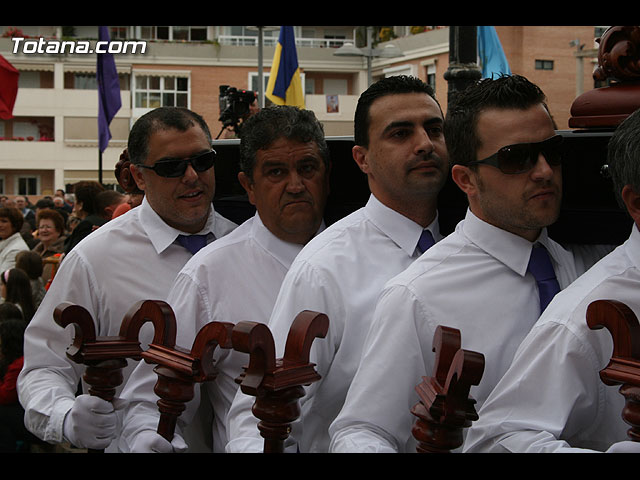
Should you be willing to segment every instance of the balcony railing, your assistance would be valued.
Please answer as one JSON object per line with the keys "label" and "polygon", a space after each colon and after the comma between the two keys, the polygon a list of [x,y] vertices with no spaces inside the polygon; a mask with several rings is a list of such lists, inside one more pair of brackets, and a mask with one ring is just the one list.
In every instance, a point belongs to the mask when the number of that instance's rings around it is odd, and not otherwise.
{"label": "balcony railing", "polygon": [[[296,38],[296,46],[301,47],[330,48],[340,48],[345,42],[353,43],[354,39],[336,39],[314,38]],[[223,45],[240,46],[257,46],[258,40],[258,36],[219,35],[218,38],[219,43]],[[275,46],[278,40],[278,37],[263,37],[263,46]]]}

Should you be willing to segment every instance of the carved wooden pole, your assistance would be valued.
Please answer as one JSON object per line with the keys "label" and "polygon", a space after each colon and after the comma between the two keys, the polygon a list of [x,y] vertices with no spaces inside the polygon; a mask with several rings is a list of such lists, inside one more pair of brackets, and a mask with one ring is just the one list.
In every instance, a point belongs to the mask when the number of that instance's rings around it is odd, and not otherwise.
{"label": "carved wooden pole", "polygon": [[231,331],[234,324],[223,322],[212,322],[204,326],[198,333],[190,350],[176,346],[176,322],[174,312],[166,302],[149,300],[142,303],[138,313],[153,322],[155,329],[154,339],[146,351],[142,352],[142,357],[147,363],[157,364],[154,370],[159,377],[153,391],[160,397],[157,403],[161,415],[158,426],[157,432],[170,442],[173,438],[178,417],[186,408],[185,404],[194,397],[194,384],[214,380],[217,375],[213,365],[213,354],[216,347],[231,348]]}
{"label": "carved wooden pole", "polygon": [[613,340],[613,352],[609,364],[599,374],[602,381],[607,385],[621,385],[619,390],[625,399],[625,406],[622,412],[622,418],[631,427],[627,432],[628,437],[634,441],[640,441],[640,326],[637,318],[631,309],[623,303],[613,300],[599,300],[591,303],[587,310],[586,317],[588,326],[594,330],[606,327],[609,331]]}
{"label": "carved wooden pole", "polygon": [[304,397],[304,386],[317,381],[321,378],[315,369],[315,365],[309,362],[309,353],[314,338],[324,338],[328,332],[329,321],[326,315],[310,311],[303,311],[296,316],[288,335],[283,358],[276,360],[274,340],[266,324],[251,322],[240,322],[234,328],[232,334],[233,348],[241,352],[250,353],[249,364],[242,375],[236,380],[244,393],[256,397],[252,411],[260,421],[257,426],[264,440],[264,453],[284,453],[284,442],[291,432],[291,425],[300,415],[299,398]]}
{"label": "carved wooden pole", "polygon": [[[74,338],[66,353],[68,357],[77,363],[87,365],[83,378],[89,387],[88,393],[111,402],[115,396],[116,388],[123,383],[122,369],[127,366],[127,359],[140,360],[142,351],[138,339],[139,331],[145,320],[137,316],[127,315],[123,322],[118,336],[96,336],[95,325],[90,313],[83,307],[65,301],[55,308],[53,316],[56,323],[65,329],[69,325],[73,325],[75,332]],[[104,450],[89,449],[89,453],[98,453]]]}
{"label": "carved wooden pole", "polygon": [[461,349],[460,331],[449,327],[438,326],[434,335],[433,348],[436,358],[432,377],[423,377],[422,382],[415,387],[420,400],[410,411],[417,417],[411,432],[418,442],[417,453],[447,453],[463,444],[463,429],[469,427],[478,417],[474,406],[476,401],[468,395],[472,385],[478,385],[482,377],[484,369],[484,356],[478,353]]}

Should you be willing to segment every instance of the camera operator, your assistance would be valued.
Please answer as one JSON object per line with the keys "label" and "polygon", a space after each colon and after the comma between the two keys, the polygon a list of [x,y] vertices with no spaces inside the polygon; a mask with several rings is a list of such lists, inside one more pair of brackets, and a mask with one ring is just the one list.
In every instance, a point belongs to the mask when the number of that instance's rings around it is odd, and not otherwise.
{"label": "camera operator", "polygon": [[218,138],[226,139],[231,138],[238,138],[243,124],[248,118],[260,111],[257,98],[257,93],[249,90],[240,90],[223,84],[220,88],[219,103],[220,101],[220,116],[219,120],[224,124]]}

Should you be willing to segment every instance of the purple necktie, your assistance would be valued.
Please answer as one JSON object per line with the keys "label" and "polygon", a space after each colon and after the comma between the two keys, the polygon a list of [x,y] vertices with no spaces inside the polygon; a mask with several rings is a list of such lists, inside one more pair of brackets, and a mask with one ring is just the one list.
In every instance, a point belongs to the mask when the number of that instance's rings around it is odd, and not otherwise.
{"label": "purple necktie", "polygon": [[528,267],[528,271],[532,273],[537,282],[539,291],[541,312],[545,309],[554,296],[561,290],[558,282],[549,256],[546,248],[541,245],[537,245],[532,248],[531,256]]}
{"label": "purple necktie", "polygon": [[425,229],[422,233],[419,239],[417,246],[421,254],[428,250],[432,246],[435,244],[434,238],[429,230]]}
{"label": "purple necktie", "polygon": [[179,243],[193,254],[197,252],[207,244],[206,235],[179,235],[178,238]]}

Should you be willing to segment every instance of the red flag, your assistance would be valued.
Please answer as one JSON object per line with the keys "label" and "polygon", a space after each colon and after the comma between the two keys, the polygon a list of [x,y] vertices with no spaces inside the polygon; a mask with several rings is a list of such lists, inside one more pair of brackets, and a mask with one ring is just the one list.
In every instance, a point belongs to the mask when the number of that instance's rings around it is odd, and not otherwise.
{"label": "red flag", "polygon": [[18,90],[18,85],[19,71],[12,66],[1,54],[0,57],[0,119],[9,119],[13,118],[13,114],[12,114]]}

